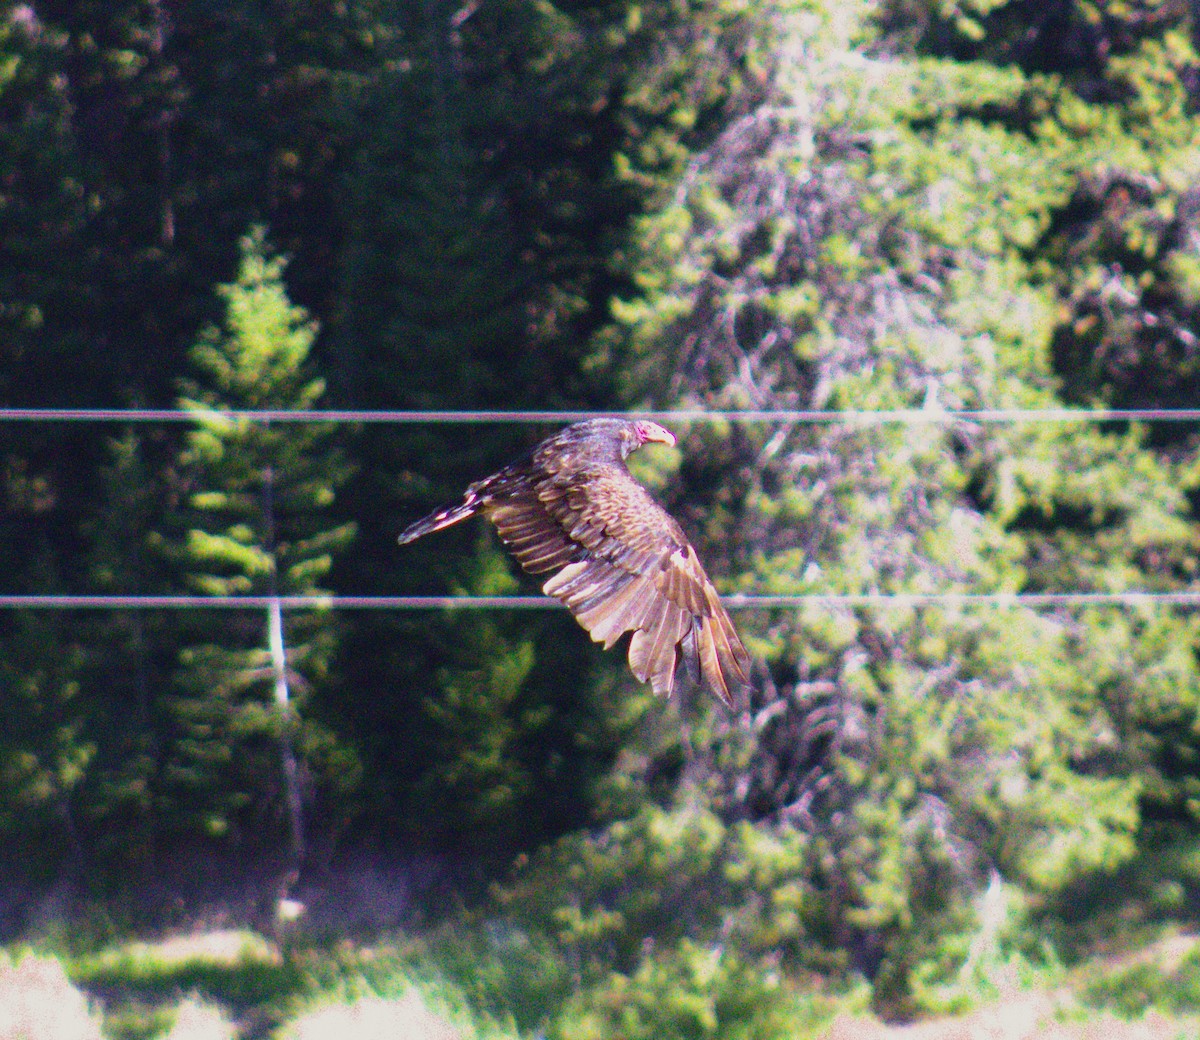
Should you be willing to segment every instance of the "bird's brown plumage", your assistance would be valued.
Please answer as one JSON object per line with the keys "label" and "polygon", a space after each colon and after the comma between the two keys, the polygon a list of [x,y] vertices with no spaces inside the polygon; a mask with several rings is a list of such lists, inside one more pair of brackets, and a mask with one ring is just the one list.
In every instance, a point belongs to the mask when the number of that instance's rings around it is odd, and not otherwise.
{"label": "bird's brown plumage", "polygon": [[630,631],[629,664],[639,681],[650,681],[655,692],[670,696],[679,666],[731,707],[749,686],[750,659],[718,595],[681,528],[630,475],[624,459],[645,442],[674,443],[673,435],[657,424],[642,420],[596,419],[574,424],[539,444],[526,458],[469,487],[461,504],[436,512],[412,525],[399,536],[402,544],[480,512],[489,518],[523,569],[536,575],[554,571],[542,590],[566,605],[594,640],[609,648]]}

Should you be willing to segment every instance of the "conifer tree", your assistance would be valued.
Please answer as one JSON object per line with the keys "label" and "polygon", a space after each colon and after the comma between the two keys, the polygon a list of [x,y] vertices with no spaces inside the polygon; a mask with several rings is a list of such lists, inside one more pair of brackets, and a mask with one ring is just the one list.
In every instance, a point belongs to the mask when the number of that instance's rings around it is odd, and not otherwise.
{"label": "conifer tree", "polygon": [[[548,120],[550,109],[530,102],[544,87],[519,53],[543,44],[537,28],[524,33],[503,17],[504,47],[479,47],[477,19],[491,19],[491,10],[466,11],[468,24],[456,26],[454,4],[432,0],[397,14],[396,60],[380,70],[359,97],[355,129],[369,128],[346,171],[339,200],[346,233],[340,271],[343,306],[330,322],[326,350],[336,359],[329,375],[342,400],[367,408],[484,408],[545,407],[577,400],[583,339],[565,332],[583,307],[574,284],[574,264],[594,262],[574,243],[557,242],[546,259],[547,238],[521,210],[528,178],[548,177],[539,164],[562,161],[561,155],[525,152],[528,119]],[[590,753],[578,754],[574,726],[588,712],[586,679],[591,657],[562,648],[568,619],[550,615],[435,616],[373,613],[353,617],[347,665],[350,686],[386,688],[390,695],[339,704],[345,732],[355,735],[380,779],[368,793],[371,817],[405,843],[472,844],[486,854],[526,843],[545,826],[563,826],[581,817],[579,788],[595,767]],[[371,424],[355,434],[354,451],[363,464],[345,499],[363,520],[359,551],[340,569],[344,580],[360,591],[491,593],[519,588],[502,547],[473,527],[452,531],[438,544],[397,548],[398,518],[418,512],[515,456],[538,435],[508,424],[483,431]],[[536,220],[552,212],[582,213],[576,205],[552,203],[538,190]],[[520,103],[505,104],[513,73],[521,79]],[[544,10],[509,11],[539,24],[553,18]],[[496,167],[503,155],[523,164],[511,177]],[[414,738],[400,743],[387,735],[402,724]],[[514,73],[486,68],[491,60],[518,68]]]}
{"label": "conifer tree", "polygon": [[264,231],[258,227],[242,240],[238,280],[217,290],[227,306],[223,329],[208,328],[191,354],[196,377],[187,384],[180,404],[196,416],[180,462],[185,481],[188,528],[176,550],[190,589],[207,595],[267,597],[268,609],[250,615],[234,614],[204,625],[180,656],[180,694],[174,708],[182,730],[171,761],[171,781],[192,789],[209,830],[220,835],[240,818],[282,808],[291,860],[298,862],[304,851],[302,812],[304,773],[328,739],[318,727],[301,719],[298,709],[306,692],[324,676],[335,639],[332,618],[323,610],[284,615],[279,597],[318,594],[336,553],[353,539],[353,524],[333,524],[326,513],[349,470],[325,425],[259,422],[226,414],[230,411],[259,409],[301,411],[313,408],[325,387],[309,370],[308,355],[316,330],[304,310],[289,303],[283,282],[284,260],[269,253]]}
{"label": "conifer tree", "polygon": [[97,749],[87,733],[87,712],[80,693],[85,649],[74,637],[66,618],[42,611],[20,611],[7,618],[0,634],[0,795],[0,832],[13,846],[5,858],[10,864],[15,858],[23,875],[32,880],[58,880],[64,870],[78,876],[84,852],[80,837],[78,791]]}
{"label": "conifer tree", "polygon": [[[89,842],[98,861],[125,871],[133,867],[154,869],[157,859],[159,757],[165,718],[162,702],[169,681],[178,620],[173,611],[113,610],[84,615],[77,624],[87,651],[82,689],[88,712],[88,729],[96,745],[96,757],[83,786]],[[109,463],[100,471],[100,505],[88,529],[90,586],[98,593],[120,597],[172,592],[170,570],[151,544],[169,506],[154,455],[139,432],[130,427],[108,442]]]}
{"label": "conifer tree", "polygon": [[[1052,291],[1054,316],[1049,355],[1062,398],[1074,405],[1160,409],[1191,408],[1200,392],[1200,344],[1194,331],[1200,316],[1200,276],[1194,249],[1200,227],[1196,174],[1200,166],[1195,107],[1198,58],[1195,8],[1187,5],[1086,0],[963,2],[953,9],[923,2],[911,5],[883,4],[884,24],[894,29],[906,20],[912,32],[897,34],[916,55],[972,62],[986,76],[993,65],[1013,65],[1021,72],[1009,93],[943,110],[942,119],[1017,130],[1038,144],[1037,191],[1042,209],[1036,231],[1023,247],[1033,276]],[[1195,816],[1191,762],[1196,754],[1197,686],[1172,667],[1169,694],[1122,691],[1112,710],[1123,721],[1124,747],[1139,747],[1145,785],[1141,802],[1148,815],[1192,826]],[[1012,518],[1028,542],[1037,542],[1038,583],[1114,579],[1112,541],[1123,506],[1106,511],[1038,507]],[[1163,539],[1139,553],[1144,580],[1152,588],[1171,589],[1195,574],[1199,435],[1191,422],[1155,422],[1135,434],[1184,493],[1193,535]],[[1118,644],[1132,660],[1163,652],[1163,640],[1194,645],[1195,636],[1164,610],[1148,624],[1128,626]]]}
{"label": "conifer tree", "polygon": [[[771,97],[694,157],[673,200],[645,224],[643,293],[623,303],[630,395],[662,406],[929,410],[929,424],[855,423],[695,430],[678,479],[675,493],[696,504],[697,538],[724,549],[728,587],[775,593],[921,594],[1161,587],[1160,560],[1187,559],[1190,538],[1176,481],[1132,433],[1073,426],[952,424],[939,418],[949,408],[1049,408],[1057,404],[1050,352],[1056,308],[1029,250],[1072,189],[1072,144],[1056,133],[1040,140],[975,114],[1017,106],[1035,87],[1017,70],[854,55],[864,26],[847,5],[776,4]],[[1126,708],[1168,700],[1186,713],[1200,688],[1195,661],[1168,648],[1191,642],[1191,624],[1166,609],[1149,618],[1130,610],[898,604],[867,607],[824,605],[747,617],[741,626],[768,666],[748,727],[713,725],[712,770],[687,769],[676,815],[683,827],[700,804],[744,825],[726,836],[738,874],[798,895],[790,925],[758,916],[762,928],[806,957],[804,938],[821,935],[876,981],[878,998],[894,1010],[912,1010],[914,966],[970,920],[970,899],[992,871],[1027,890],[1051,894],[1091,871],[1110,870],[1136,853],[1140,794],[1153,772]]]}

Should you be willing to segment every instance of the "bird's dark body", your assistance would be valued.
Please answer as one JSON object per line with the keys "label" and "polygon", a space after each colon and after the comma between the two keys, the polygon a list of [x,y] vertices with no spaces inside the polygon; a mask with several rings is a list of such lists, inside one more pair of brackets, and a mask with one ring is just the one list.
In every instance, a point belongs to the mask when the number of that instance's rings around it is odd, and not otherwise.
{"label": "bird's dark body", "polygon": [[729,706],[748,688],[749,658],[683,530],[630,474],[624,459],[647,441],[673,442],[673,436],[655,423],[617,419],[596,419],[574,424],[539,444],[528,456],[467,488],[463,502],[417,521],[399,536],[403,544],[480,512],[487,516],[523,568],[534,575],[555,571],[542,590],[565,604],[594,639],[610,648],[625,632],[632,632],[628,659],[636,677],[651,682],[656,693],[671,694],[679,664]]}

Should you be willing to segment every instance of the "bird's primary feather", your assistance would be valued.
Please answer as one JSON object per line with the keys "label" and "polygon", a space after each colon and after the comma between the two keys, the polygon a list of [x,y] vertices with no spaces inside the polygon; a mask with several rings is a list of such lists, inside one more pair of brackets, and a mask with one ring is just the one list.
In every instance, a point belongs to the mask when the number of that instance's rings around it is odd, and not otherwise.
{"label": "bird's primary feather", "polygon": [[673,436],[655,423],[617,419],[597,419],[574,424],[539,444],[528,457],[469,487],[461,504],[438,511],[408,527],[399,537],[403,544],[482,511],[523,568],[533,574],[553,573],[542,590],[566,605],[593,639],[609,648],[627,632],[632,632],[628,654],[631,669],[640,681],[650,681],[655,692],[670,696],[680,667],[731,707],[749,686],[750,658],[682,529],[630,474],[623,460],[649,440],[673,443]]}

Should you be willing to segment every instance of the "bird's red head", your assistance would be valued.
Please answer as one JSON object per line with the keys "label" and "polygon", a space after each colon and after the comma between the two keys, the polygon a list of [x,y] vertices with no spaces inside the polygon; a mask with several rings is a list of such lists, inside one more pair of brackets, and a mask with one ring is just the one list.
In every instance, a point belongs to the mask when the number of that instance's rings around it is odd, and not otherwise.
{"label": "bird's red head", "polygon": [[634,423],[634,428],[639,445],[651,442],[658,442],[673,446],[677,440],[672,433],[657,423],[647,420],[639,420]]}

